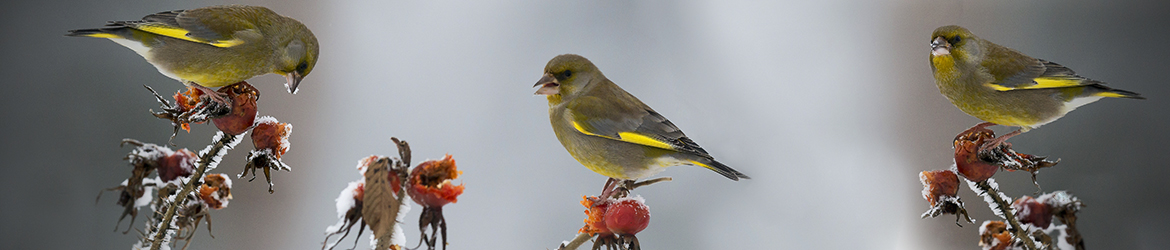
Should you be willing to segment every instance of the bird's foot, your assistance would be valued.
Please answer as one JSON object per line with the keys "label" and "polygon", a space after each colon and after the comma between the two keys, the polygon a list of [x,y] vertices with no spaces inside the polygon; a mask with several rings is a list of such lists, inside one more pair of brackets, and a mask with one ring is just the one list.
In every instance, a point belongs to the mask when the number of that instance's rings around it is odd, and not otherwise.
{"label": "bird's foot", "polygon": [[985,127],[988,127],[996,124],[989,122],[983,122],[969,128],[960,133],[956,136],[956,140],[963,136],[968,135],[974,134],[978,132],[988,132],[993,134],[995,133]]}
{"label": "bird's foot", "polygon": [[[623,194],[623,193],[618,190],[622,188],[618,185],[627,181],[613,178],[609,178],[604,186],[602,191],[599,196],[590,198],[593,202],[593,206],[603,205],[617,194]],[[625,194],[628,194],[628,190],[626,190]]]}
{"label": "bird's foot", "polygon": [[190,83],[189,85],[201,91],[203,94],[202,96],[206,97],[212,102],[220,104],[229,107],[231,106],[231,102],[227,98],[227,94],[218,92],[210,88],[200,85],[196,83]]}
{"label": "bird's foot", "polygon": [[610,178],[606,183],[600,196],[588,198],[593,202],[593,206],[601,205],[606,203],[610,200],[623,198],[629,195],[630,191],[639,187],[645,186],[660,182],[671,181],[672,177],[661,177],[642,181],[630,180],[625,180]]}
{"label": "bird's foot", "polygon": [[985,143],[980,147],[979,152],[982,153],[997,149],[1002,147],[1006,149],[1011,147],[1011,143],[1007,143],[1006,140],[1022,133],[1020,130],[1016,130],[1007,134],[1005,134],[990,141]]}

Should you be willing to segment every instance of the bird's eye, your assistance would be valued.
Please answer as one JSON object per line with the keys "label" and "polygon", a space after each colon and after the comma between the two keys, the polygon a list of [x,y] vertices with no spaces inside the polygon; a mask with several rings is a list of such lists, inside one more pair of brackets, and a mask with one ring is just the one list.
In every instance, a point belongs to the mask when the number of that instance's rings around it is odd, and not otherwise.
{"label": "bird's eye", "polygon": [[297,72],[304,73],[304,72],[307,68],[308,67],[307,62],[301,62],[301,63],[297,65],[296,69],[295,69]]}
{"label": "bird's eye", "polygon": [[566,70],[562,72],[561,72],[559,77],[558,78],[562,79],[566,79],[572,76],[572,71],[570,70]]}
{"label": "bird's eye", "polygon": [[949,42],[952,44],[956,44],[960,42],[962,40],[961,36],[957,35],[953,37],[952,37]]}

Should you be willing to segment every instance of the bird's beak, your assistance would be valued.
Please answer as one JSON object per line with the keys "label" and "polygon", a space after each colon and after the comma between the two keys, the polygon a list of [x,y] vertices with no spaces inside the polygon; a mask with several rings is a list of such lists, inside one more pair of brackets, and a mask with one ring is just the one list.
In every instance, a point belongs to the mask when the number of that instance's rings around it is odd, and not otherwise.
{"label": "bird's beak", "polygon": [[938,56],[949,55],[952,45],[947,42],[942,36],[940,36],[931,41],[931,54],[934,56]]}
{"label": "bird's beak", "polygon": [[295,71],[285,74],[286,82],[286,87],[290,93],[294,94],[298,91],[298,87],[303,78],[304,77]]}
{"label": "bird's beak", "polygon": [[540,80],[532,87],[541,86],[534,94],[537,95],[555,95],[559,93],[559,83],[555,77],[550,73],[546,73]]}

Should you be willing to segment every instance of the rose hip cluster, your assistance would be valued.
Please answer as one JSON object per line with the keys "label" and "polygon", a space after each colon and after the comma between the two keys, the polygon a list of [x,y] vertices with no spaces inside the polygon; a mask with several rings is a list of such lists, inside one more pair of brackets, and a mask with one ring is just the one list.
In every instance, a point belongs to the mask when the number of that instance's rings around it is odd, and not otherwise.
{"label": "rose hip cluster", "polygon": [[[118,204],[125,208],[122,218],[132,214],[131,225],[137,215],[138,207],[152,205],[155,211],[165,211],[166,206],[171,205],[168,197],[177,194],[180,187],[192,177],[198,159],[195,154],[186,149],[172,150],[164,146],[125,139],[122,143],[136,146],[125,158],[133,166],[132,177],[119,186],[111,189],[121,191]],[[209,210],[226,208],[231,197],[231,181],[220,174],[207,174],[201,180],[200,185],[183,204],[177,207],[175,224],[179,236],[175,239],[186,239],[188,244],[200,221],[210,216]],[[157,177],[149,177],[153,171],[157,171]],[[150,195],[152,190],[158,190],[158,195]],[[206,221],[210,226],[210,218]]]}
{"label": "rose hip cluster", "polygon": [[957,195],[961,176],[977,192],[1004,221],[986,221],[980,228],[981,239],[979,243],[984,249],[1050,249],[1056,242],[1049,234],[1054,218],[1061,221],[1061,235],[1065,235],[1064,239],[1056,239],[1066,242],[1081,242],[1079,234],[1075,231],[1075,213],[1081,206],[1080,201],[1063,191],[1059,191],[1042,195],[1038,198],[1024,196],[1012,202],[1011,198],[998,190],[998,186],[991,177],[1001,169],[1009,171],[1023,170],[1031,173],[1034,184],[1038,169],[1055,166],[1058,161],[1050,161],[1045,158],[1016,152],[1011,149],[1011,144],[1003,143],[996,147],[984,147],[995,140],[995,134],[984,126],[975,126],[956,136],[953,141],[955,166],[951,169],[943,170],[924,171],[920,173],[920,180],[923,185],[922,194],[932,208],[921,216],[937,217],[942,214],[955,214],[960,220],[964,218],[974,224]]}
{"label": "rose hip cluster", "polygon": [[[139,206],[154,205],[154,212],[142,239],[138,246],[151,247],[162,244],[174,244],[171,239],[185,239],[188,243],[201,219],[207,218],[210,226],[210,210],[225,208],[231,198],[231,180],[221,174],[207,174],[214,170],[224,155],[239,142],[243,134],[252,131],[251,139],[256,148],[249,154],[244,171],[237,177],[241,178],[250,170],[254,177],[256,170],[263,169],[269,184],[269,191],[273,193],[270,170],[291,170],[281,159],[290,149],[289,138],[292,128],[290,124],[282,123],[271,117],[258,117],[257,102],[259,98],[259,91],[246,82],[239,82],[208,93],[190,88],[173,94],[173,104],[148,87],[161,106],[161,111],[150,111],[154,116],[170,121],[174,128],[173,140],[180,129],[190,131],[192,124],[213,123],[219,131],[213,139],[214,143],[198,153],[185,149],[172,150],[166,147],[127,139],[122,143],[137,146],[126,158],[134,168],[129,179],[111,190],[121,191],[118,204],[124,207],[123,220],[128,214],[136,217]],[[224,102],[213,101],[206,94],[222,95]],[[149,195],[157,189],[159,195]],[[150,176],[157,170],[157,177]]]}

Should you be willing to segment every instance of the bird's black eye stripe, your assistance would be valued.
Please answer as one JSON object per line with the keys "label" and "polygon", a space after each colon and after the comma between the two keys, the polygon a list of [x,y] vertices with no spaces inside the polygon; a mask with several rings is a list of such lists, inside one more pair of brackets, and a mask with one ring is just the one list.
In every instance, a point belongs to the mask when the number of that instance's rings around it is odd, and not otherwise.
{"label": "bird's black eye stripe", "polygon": [[306,62],[301,62],[301,63],[297,65],[296,70],[298,72],[302,72],[302,73],[306,70],[308,66]]}
{"label": "bird's black eye stripe", "polygon": [[566,79],[572,76],[572,71],[570,70],[564,70],[559,74],[558,78],[562,80],[565,79]]}
{"label": "bird's black eye stripe", "polygon": [[950,39],[949,40],[950,43],[952,44],[956,44],[960,42],[962,40],[961,36],[957,35],[956,35]]}

